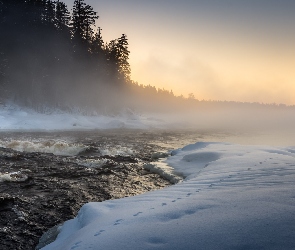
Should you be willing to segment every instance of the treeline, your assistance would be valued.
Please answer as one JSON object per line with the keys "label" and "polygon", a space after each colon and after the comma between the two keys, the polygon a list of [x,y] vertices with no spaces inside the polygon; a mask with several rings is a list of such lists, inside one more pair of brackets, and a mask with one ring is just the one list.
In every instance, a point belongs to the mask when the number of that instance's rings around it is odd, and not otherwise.
{"label": "treeline", "polygon": [[128,40],[125,34],[109,42],[104,42],[101,27],[95,28],[95,22],[99,18],[96,11],[82,0],[74,0],[71,13],[63,1],[41,0],[0,0],[0,100],[11,100],[20,105],[40,109],[44,106],[63,109],[78,107],[84,110],[92,110],[107,113],[113,113],[125,107],[140,111],[163,112],[172,112],[186,110],[214,110],[234,107],[241,110],[245,108],[255,109],[262,108],[268,108],[285,109],[284,105],[252,103],[225,102],[211,101],[198,101],[192,93],[187,97],[177,96],[170,90],[160,89],[150,85],[146,86],[133,82],[130,78],[131,69],[128,61],[130,52],[128,48]]}
{"label": "treeline", "polygon": [[65,105],[100,106],[107,94],[119,90],[126,82],[130,81],[130,66],[128,62],[129,57],[128,40],[125,34],[107,43],[103,41],[101,29],[94,29],[94,24],[98,16],[91,6],[87,4],[82,0],[75,0],[73,6],[71,15],[65,4],[61,1],[41,0],[0,0],[0,98],[5,99],[9,98],[19,104],[33,107],[43,105],[54,105],[61,106]]}

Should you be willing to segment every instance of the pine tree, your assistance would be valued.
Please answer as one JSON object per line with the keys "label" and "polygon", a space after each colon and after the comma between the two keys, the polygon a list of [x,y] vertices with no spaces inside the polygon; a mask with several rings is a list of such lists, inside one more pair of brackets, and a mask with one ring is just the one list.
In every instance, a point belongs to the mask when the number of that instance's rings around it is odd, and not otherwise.
{"label": "pine tree", "polygon": [[102,57],[100,56],[104,55],[104,42],[102,38],[101,33],[102,29],[99,27],[98,26],[98,30],[94,37],[93,36],[91,47],[91,51],[95,56]]}
{"label": "pine tree", "polygon": [[79,39],[77,40],[83,41],[83,40],[89,43],[90,43],[92,37],[94,32],[93,31],[92,27],[95,23],[95,20],[98,19],[97,13],[95,12],[91,6],[86,4],[83,0],[75,0],[74,2],[71,27],[72,25],[72,34],[74,38],[75,39]]}
{"label": "pine tree", "polygon": [[55,2],[53,2],[50,0],[46,0],[43,2],[42,11],[42,22],[47,25],[50,25],[54,23],[55,17]]}
{"label": "pine tree", "polygon": [[120,38],[110,41],[110,42],[107,46],[107,51],[108,57],[107,57],[109,68],[109,75],[119,81],[127,82],[130,81],[130,75],[131,71],[130,69],[130,65],[128,61],[129,58],[128,41],[127,37],[124,33]]}
{"label": "pine tree", "polygon": [[56,28],[61,31],[67,29],[69,25],[70,19],[70,14],[68,10],[66,5],[58,0],[56,3],[55,12],[55,16],[54,23]]}
{"label": "pine tree", "polygon": [[[0,0],[0,32],[1,36],[0,43],[0,98],[13,98],[19,105],[26,105],[37,108],[42,104],[53,104],[62,103],[67,95],[69,103],[73,100],[86,104],[91,97],[94,103],[98,100],[97,95],[105,96],[103,83],[111,82],[121,86],[130,79],[130,72],[128,42],[126,35],[105,44],[102,38],[100,27],[94,35],[93,28],[95,21],[98,17],[91,7],[82,0],[75,0],[73,10],[72,19],[70,19],[69,11],[64,3],[58,0]],[[80,94],[84,91],[88,93],[87,100]]]}
{"label": "pine tree", "polygon": [[111,40],[106,46],[107,65],[107,72],[106,72],[111,81],[114,81],[119,79],[119,58],[118,47],[118,43],[117,39],[113,39],[115,40]]}
{"label": "pine tree", "polygon": [[44,19],[46,15],[45,10],[46,0],[29,0],[25,1],[26,5],[25,14],[24,13],[26,21],[28,21],[30,26],[36,28],[42,26],[39,24],[43,23]]}
{"label": "pine tree", "polygon": [[119,75],[120,79],[125,81],[129,81],[131,72],[130,65],[128,61],[130,52],[128,49],[128,40],[126,35],[125,34],[121,34],[123,35],[118,39],[117,45],[118,55]]}

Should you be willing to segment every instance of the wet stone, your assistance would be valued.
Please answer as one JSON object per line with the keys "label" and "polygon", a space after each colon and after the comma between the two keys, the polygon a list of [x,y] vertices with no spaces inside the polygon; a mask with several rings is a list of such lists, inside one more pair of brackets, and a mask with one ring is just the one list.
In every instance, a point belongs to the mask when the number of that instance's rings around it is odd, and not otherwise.
{"label": "wet stone", "polygon": [[[34,249],[44,232],[57,225],[76,216],[82,205],[88,202],[98,202],[110,199],[115,199],[139,194],[164,187],[171,184],[158,175],[143,169],[142,165],[150,160],[149,153],[145,150],[143,154],[138,154],[134,156],[101,156],[97,150],[91,149],[75,157],[58,156],[47,153],[31,153],[17,152],[11,149],[0,148],[0,174],[13,173],[0,180],[0,249]],[[96,169],[80,165],[76,162],[84,161],[85,157],[97,160],[104,160],[104,166]],[[25,176],[28,178],[20,178]]]}

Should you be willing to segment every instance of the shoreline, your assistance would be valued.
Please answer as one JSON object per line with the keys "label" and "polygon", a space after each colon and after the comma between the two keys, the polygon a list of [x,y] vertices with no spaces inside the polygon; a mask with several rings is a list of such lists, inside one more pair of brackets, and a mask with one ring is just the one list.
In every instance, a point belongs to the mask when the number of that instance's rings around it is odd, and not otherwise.
{"label": "shoreline", "polygon": [[[105,160],[105,165],[100,168],[91,168],[77,164],[76,159],[84,160],[86,156],[80,155],[74,157],[58,156],[48,153],[34,153],[18,152],[11,149],[4,148],[0,148],[0,173],[14,173],[13,178],[9,181],[0,181],[0,238],[1,236],[0,248],[7,249],[34,249],[37,245],[41,236],[49,229],[67,220],[74,218],[82,205],[88,202],[95,201],[95,202],[132,196],[169,186],[171,183],[157,174],[147,171],[142,165],[147,162],[146,156],[137,155],[129,156],[96,156]],[[24,175],[28,178],[18,179],[18,176]]]}

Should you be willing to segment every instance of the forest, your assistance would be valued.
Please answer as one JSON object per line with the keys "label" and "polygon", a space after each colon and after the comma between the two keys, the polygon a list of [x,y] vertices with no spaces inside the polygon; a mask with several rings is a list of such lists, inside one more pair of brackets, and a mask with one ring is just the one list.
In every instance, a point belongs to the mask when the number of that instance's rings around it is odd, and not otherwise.
{"label": "forest", "polygon": [[0,0],[0,102],[9,100],[19,105],[41,110],[45,107],[64,109],[70,109],[74,107],[79,107],[84,110],[94,110],[99,112],[112,113],[123,107],[153,112],[158,111],[169,111],[173,112],[184,109],[200,109],[214,107],[268,107],[285,108],[285,105],[264,105],[257,103],[239,103],[220,101],[198,101],[192,93],[187,98],[183,96],[175,96],[172,90],[158,89],[152,85],[144,86],[131,79],[131,69],[128,61],[130,53],[126,33],[108,42],[103,41],[102,28],[94,26],[99,17],[96,11],[83,0],[74,0],[71,12],[63,1],[41,0]]}
{"label": "forest", "polygon": [[0,76],[1,98],[11,98],[19,104],[34,107],[41,104],[48,105],[61,105],[73,103],[83,105],[96,104],[97,100],[106,87],[119,87],[130,81],[130,67],[128,61],[128,38],[124,35],[105,44],[102,38],[100,27],[94,32],[94,24],[98,16],[91,6],[87,5],[83,0],[75,0],[71,14],[65,4],[61,1],[41,0],[0,0],[0,28],[1,32],[0,49]]}

